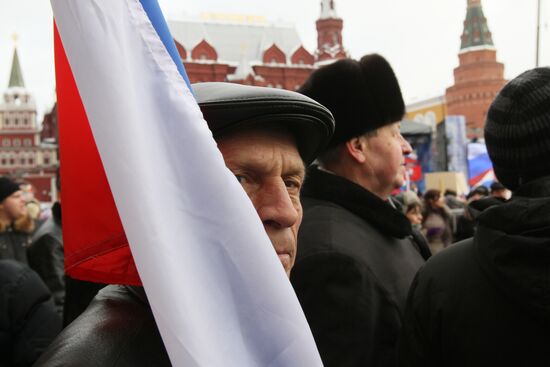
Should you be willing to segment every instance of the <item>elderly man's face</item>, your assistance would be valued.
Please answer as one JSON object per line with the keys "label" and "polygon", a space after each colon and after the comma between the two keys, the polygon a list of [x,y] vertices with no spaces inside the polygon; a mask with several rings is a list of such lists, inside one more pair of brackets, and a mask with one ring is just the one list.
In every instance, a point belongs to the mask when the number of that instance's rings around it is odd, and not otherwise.
{"label": "elderly man's face", "polygon": [[288,276],[296,256],[298,229],[302,219],[302,209],[299,197],[300,189],[304,179],[305,172],[304,165],[298,152],[293,138],[288,134],[282,132],[270,130],[253,130],[240,132],[218,139],[218,146],[223,155],[226,165],[234,174],[243,187],[250,198],[260,218],[278,256]]}
{"label": "elderly man's face", "polygon": [[393,189],[400,187],[405,183],[405,156],[411,153],[412,149],[408,142],[404,139],[400,132],[400,123],[396,122],[385,126],[378,129],[376,135],[367,138],[366,151],[367,159],[364,167],[369,178],[369,188],[372,192],[385,199],[390,194]]}

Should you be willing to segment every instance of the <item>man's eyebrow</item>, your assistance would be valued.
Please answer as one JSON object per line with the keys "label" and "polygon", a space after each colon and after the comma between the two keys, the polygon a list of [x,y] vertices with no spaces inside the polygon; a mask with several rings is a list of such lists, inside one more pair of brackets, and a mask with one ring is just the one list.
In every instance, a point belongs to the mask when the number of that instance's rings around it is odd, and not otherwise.
{"label": "man's eyebrow", "polygon": [[301,160],[300,163],[294,164],[293,164],[285,171],[285,175],[294,176],[299,176],[303,179],[305,176],[305,171],[306,171],[304,163]]}
{"label": "man's eyebrow", "polygon": [[[251,157],[245,161],[233,161],[229,160],[227,163],[228,168],[232,169],[251,170],[261,172],[265,172],[271,169],[266,165],[264,161]],[[304,163],[300,159],[300,162],[292,163],[288,163],[283,173],[284,176],[299,176],[303,178],[305,175],[305,167]]]}

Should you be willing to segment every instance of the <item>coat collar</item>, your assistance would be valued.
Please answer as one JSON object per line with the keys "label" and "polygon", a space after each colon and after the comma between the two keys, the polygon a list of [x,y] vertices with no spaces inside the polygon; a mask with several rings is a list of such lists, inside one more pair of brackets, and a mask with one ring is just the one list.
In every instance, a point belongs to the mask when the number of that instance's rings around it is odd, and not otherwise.
{"label": "coat collar", "polygon": [[514,196],[534,198],[539,197],[550,197],[550,176],[546,176],[533,181],[527,183],[521,186],[514,192]]}
{"label": "coat collar", "polygon": [[408,219],[404,215],[389,204],[362,187],[340,176],[321,170],[316,166],[312,166],[308,170],[305,182],[302,191],[302,196],[305,197],[329,201],[343,207],[358,216],[384,233],[399,238],[404,238],[412,234],[412,227]]}

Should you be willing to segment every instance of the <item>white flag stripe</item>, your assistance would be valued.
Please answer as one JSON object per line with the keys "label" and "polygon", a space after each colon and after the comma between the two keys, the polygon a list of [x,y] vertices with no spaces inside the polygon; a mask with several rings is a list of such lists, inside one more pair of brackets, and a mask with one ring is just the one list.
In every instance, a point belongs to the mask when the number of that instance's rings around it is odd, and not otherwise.
{"label": "white flag stripe", "polygon": [[192,96],[137,0],[52,0],[55,19],[70,63],[135,261],[172,363],[177,366],[315,366],[321,364],[311,333],[291,286],[250,201],[224,162]]}

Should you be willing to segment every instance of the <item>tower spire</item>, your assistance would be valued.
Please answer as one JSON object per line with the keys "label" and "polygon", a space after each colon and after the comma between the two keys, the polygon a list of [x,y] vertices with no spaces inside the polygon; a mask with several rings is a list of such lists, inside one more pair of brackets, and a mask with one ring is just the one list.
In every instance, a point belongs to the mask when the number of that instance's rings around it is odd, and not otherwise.
{"label": "tower spire", "polygon": [[467,11],[462,38],[461,50],[458,55],[460,65],[454,69],[454,84],[447,89],[445,95],[447,111],[447,115],[462,115],[466,118],[467,134],[469,138],[483,138],[483,129],[488,109],[494,97],[506,82],[504,78],[504,65],[496,60],[496,49],[493,44],[492,38],[482,9],[481,0],[467,0]]}
{"label": "tower spire", "polygon": [[8,88],[15,87],[24,87],[24,82],[22,74],[16,45],[17,35],[13,34],[14,46],[14,52],[12,61],[12,65],[8,87]]}
{"label": "tower spire", "polygon": [[320,4],[321,6],[321,11],[320,18],[316,20],[317,36],[317,49],[315,53],[315,58],[316,62],[328,62],[347,57],[347,53],[343,47],[342,38],[343,21],[336,13],[334,0],[322,0]]}
{"label": "tower spire", "polygon": [[487,24],[487,20],[484,15],[481,3],[481,0],[467,0],[467,11],[466,18],[464,22],[464,30],[461,37],[461,51],[474,47],[481,47],[485,46],[490,48],[494,47],[492,36]]}
{"label": "tower spire", "polygon": [[338,18],[335,8],[334,0],[322,0],[321,3],[321,10],[320,19],[334,18]]}

